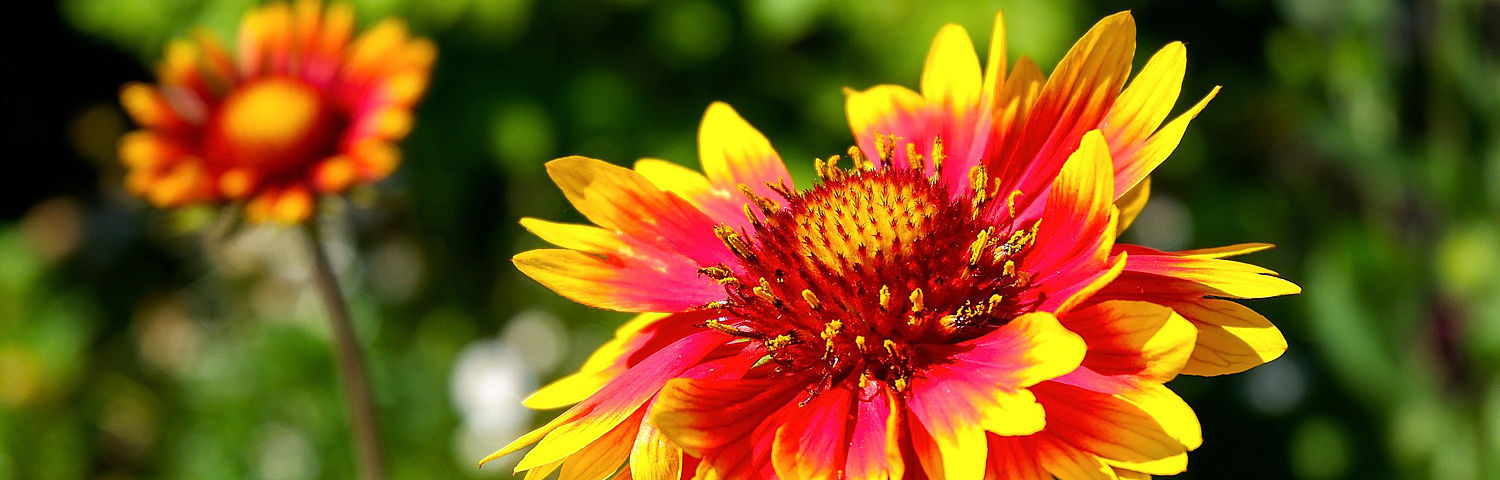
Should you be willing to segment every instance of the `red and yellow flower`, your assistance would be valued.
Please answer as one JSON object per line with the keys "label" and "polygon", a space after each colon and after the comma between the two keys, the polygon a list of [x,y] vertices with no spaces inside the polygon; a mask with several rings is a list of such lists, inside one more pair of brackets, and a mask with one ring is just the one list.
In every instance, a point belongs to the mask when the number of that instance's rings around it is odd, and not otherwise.
{"label": "red and yellow flower", "polygon": [[1134,48],[1134,20],[1125,12],[1102,20],[1077,43],[1049,78],[1024,56],[1007,76],[1000,19],[984,69],[964,29],[946,26],[932,46],[919,93],[891,85],[848,94],[848,113],[859,147],[816,164],[819,184],[798,191],[769,141],[725,104],[710,106],[699,133],[702,174],[658,160],[641,160],[632,170],[581,157],[557,159],[547,169],[570,201],[597,227],[524,219],[525,227],[560,248],[522,252],[514,261],[525,274],[570,299],[601,308],[644,313],[623,327],[578,373],[547,386],[526,401],[533,408],[573,407],[485,460],[535,445],[516,468],[537,479],[561,468],[562,479],[1043,479],[1140,478],[1185,470],[1187,453],[1203,441],[1193,410],[1162,384],[1181,373],[1213,375],[1239,371],[1275,358],[1286,348],[1280,333],[1262,317],[1232,300],[1297,293],[1299,289],[1269,270],[1223,258],[1264,248],[1261,244],[1172,253],[1116,243],[1116,236],[1146,202],[1146,175],[1169,154],[1207,98],[1162,127],[1179,92],[1185,61],[1181,43],[1167,46],[1126,86]]}
{"label": "red and yellow flower", "polygon": [[313,214],[316,193],[340,193],[356,183],[374,182],[391,174],[400,159],[396,144],[413,126],[411,110],[426,88],[436,49],[430,41],[411,37],[402,22],[388,18],[354,38],[354,12],[348,4],[336,3],[325,8],[314,0],[303,0],[294,4],[270,3],[249,13],[241,21],[235,52],[231,54],[213,34],[201,30],[190,40],[173,40],[157,69],[158,85],[131,83],[122,88],[121,103],[141,129],[127,134],[120,142],[120,157],[127,167],[126,188],[162,208],[204,203],[245,202],[247,217],[254,221],[302,222]]}

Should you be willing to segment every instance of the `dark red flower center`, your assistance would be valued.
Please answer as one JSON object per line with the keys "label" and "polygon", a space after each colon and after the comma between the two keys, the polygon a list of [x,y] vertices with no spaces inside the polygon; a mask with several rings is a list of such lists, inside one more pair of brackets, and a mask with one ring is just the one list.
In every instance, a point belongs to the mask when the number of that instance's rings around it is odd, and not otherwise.
{"label": "dark red flower center", "polygon": [[211,119],[204,152],[209,163],[223,170],[242,168],[253,170],[263,177],[300,174],[313,163],[335,153],[338,139],[346,122],[321,91],[293,78],[275,77],[255,81],[239,86],[223,100]]}
{"label": "dark red flower center", "polygon": [[[955,343],[981,336],[1029,309],[1035,295],[1024,295],[1030,281],[1015,269],[1019,258],[1032,244],[1035,230],[990,224],[980,213],[991,198],[984,194],[954,195],[946,184],[921,169],[861,168],[846,171],[819,162],[820,185],[802,193],[775,187],[786,206],[743,189],[757,208],[747,208],[754,231],[736,232],[725,226],[717,231],[741,263],[702,269],[702,273],[725,283],[728,299],[714,306],[727,314],[706,326],[763,342],[771,359],[787,372],[820,372],[826,382],[879,379],[901,389],[924,361],[918,351],[922,345]],[[975,178],[985,178],[981,168]]]}

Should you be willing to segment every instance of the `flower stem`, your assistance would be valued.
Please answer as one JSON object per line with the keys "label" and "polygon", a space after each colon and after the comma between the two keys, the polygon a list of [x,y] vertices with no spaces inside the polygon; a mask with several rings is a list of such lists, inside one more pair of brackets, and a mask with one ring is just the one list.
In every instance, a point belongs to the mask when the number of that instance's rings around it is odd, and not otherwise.
{"label": "flower stem", "polygon": [[360,475],[363,480],[382,480],[386,478],[381,450],[378,424],[368,375],[354,329],[349,310],[322,242],[318,227],[314,219],[306,228],[309,249],[314,262],[313,274],[316,287],[328,310],[337,354],[336,359],[345,395]]}

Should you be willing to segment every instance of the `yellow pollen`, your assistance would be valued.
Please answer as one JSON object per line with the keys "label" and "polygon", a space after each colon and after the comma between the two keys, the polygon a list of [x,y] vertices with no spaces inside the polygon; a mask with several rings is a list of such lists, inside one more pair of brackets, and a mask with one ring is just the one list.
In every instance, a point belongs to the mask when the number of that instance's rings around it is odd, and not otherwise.
{"label": "yellow pollen", "polygon": [[824,330],[821,335],[823,339],[830,340],[841,334],[843,330],[843,323],[839,320],[832,320],[827,323]]}
{"label": "yellow pollen", "polygon": [[946,332],[951,332],[957,329],[960,323],[961,316],[951,314],[942,316],[938,321],[939,328]]}
{"label": "yellow pollen", "polygon": [[823,178],[826,180],[837,180],[842,178],[844,172],[836,166],[841,158],[837,155],[831,155],[824,165],[824,173]]}
{"label": "yellow pollen", "polygon": [[780,207],[776,202],[758,195],[748,186],[742,183],[738,185],[738,190],[743,194],[766,215],[774,214]]}
{"label": "yellow pollen", "polygon": [[716,280],[722,280],[731,277],[732,273],[728,268],[721,266],[711,266],[698,269],[698,273]]}
{"label": "yellow pollen", "polygon": [[793,338],[788,334],[781,334],[764,342],[764,344],[769,350],[774,351],[781,349],[789,345]]}
{"label": "yellow pollen", "polygon": [[818,299],[812,291],[804,289],[801,293],[802,297],[807,304],[813,309],[817,309],[820,307],[820,303]]}
{"label": "yellow pollen", "polygon": [[981,202],[985,201],[985,197],[988,192],[988,178],[986,170],[982,164],[974,167],[969,171],[970,175],[971,189],[974,193],[976,202]]}
{"label": "yellow pollen", "polygon": [[866,350],[866,338],[860,334],[855,337],[855,342],[858,349],[862,352]]}
{"label": "yellow pollen", "polygon": [[969,248],[970,257],[969,261],[970,265],[977,264],[985,246],[988,244],[990,237],[994,231],[994,227],[988,227],[978,233],[974,242],[972,242]]}
{"label": "yellow pollen", "polygon": [[946,154],[944,153],[942,137],[938,136],[934,140],[933,148],[931,153],[935,171],[941,172],[942,165],[946,158]]}
{"label": "yellow pollen", "polygon": [[856,169],[863,170],[869,170],[872,166],[869,160],[864,156],[862,151],[857,146],[851,146],[847,153],[853,162]]}
{"label": "yellow pollen", "polygon": [[715,234],[730,248],[732,253],[741,258],[749,258],[752,253],[750,246],[743,238],[726,225],[719,225],[715,227]]}
{"label": "yellow pollen", "polygon": [[876,148],[879,152],[879,156],[883,164],[889,165],[893,161],[896,145],[896,138],[893,134],[883,135],[876,134]]}
{"label": "yellow pollen", "polygon": [[772,291],[771,286],[766,278],[762,277],[759,282],[759,285],[753,288],[753,293],[758,297],[770,303],[776,304],[777,300]]}
{"label": "yellow pollen", "polygon": [[987,307],[988,311],[985,313],[991,312],[998,308],[1003,301],[1003,296],[998,294],[994,294],[988,299]]}
{"label": "yellow pollen", "polygon": [[890,289],[888,285],[883,285],[879,292],[879,299],[878,299],[880,307],[884,310],[889,310],[890,304],[890,300],[892,296]]}
{"label": "yellow pollen", "polygon": [[921,289],[917,288],[912,291],[909,297],[911,311],[914,313],[920,312],[924,307],[924,296]]}
{"label": "yellow pollen", "polygon": [[842,333],[843,325],[840,320],[832,320],[826,324],[821,336],[825,341],[825,351],[832,352],[835,346],[835,339]]}
{"label": "yellow pollen", "polygon": [[711,329],[724,333],[732,335],[742,335],[744,332],[737,328],[723,323],[717,319],[710,319],[705,322],[705,326]]}
{"label": "yellow pollen", "polygon": [[1007,201],[1009,213],[1011,218],[1015,218],[1017,215],[1016,206],[1016,202],[1019,196],[1023,193],[1019,190],[1014,190],[1009,196]]}
{"label": "yellow pollen", "polygon": [[783,182],[779,180],[776,183],[766,182],[766,187],[787,199],[792,199],[798,197],[798,192],[795,191]]}
{"label": "yellow pollen", "polygon": [[916,146],[914,143],[907,143],[907,151],[908,167],[915,170],[921,170],[925,168],[925,163],[923,157],[917,153]]}

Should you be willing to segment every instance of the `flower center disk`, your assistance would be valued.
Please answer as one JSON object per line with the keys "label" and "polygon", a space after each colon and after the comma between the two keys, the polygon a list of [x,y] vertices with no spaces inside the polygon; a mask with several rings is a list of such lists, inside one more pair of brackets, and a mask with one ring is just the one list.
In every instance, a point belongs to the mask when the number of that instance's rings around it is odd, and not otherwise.
{"label": "flower center disk", "polygon": [[830,167],[819,172],[824,182],[802,193],[778,190],[786,206],[744,190],[758,210],[746,208],[753,224],[750,231],[736,232],[724,225],[717,232],[741,263],[704,268],[701,272],[725,284],[728,299],[712,306],[727,313],[706,326],[762,342],[782,372],[820,374],[828,384],[856,378],[862,383],[874,377],[901,389],[924,364],[940,360],[924,354],[925,345],[956,343],[982,335],[1028,310],[1027,281],[1015,268],[1034,238],[1033,231],[988,224],[977,212],[972,196],[953,195],[946,185],[919,169],[840,170]]}
{"label": "flower center disk", "polygon": [[333,153],[338,143],[334,133],[341,130],[339,117],[320,91],[298,80],[287,78],[271,78],[250,83],[225,99],[213,121],[213,128],[206,149],[210,161],[226,169],[242,167],[254,168],[268,175],[295,174],[308,167],[317,160]]}

